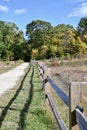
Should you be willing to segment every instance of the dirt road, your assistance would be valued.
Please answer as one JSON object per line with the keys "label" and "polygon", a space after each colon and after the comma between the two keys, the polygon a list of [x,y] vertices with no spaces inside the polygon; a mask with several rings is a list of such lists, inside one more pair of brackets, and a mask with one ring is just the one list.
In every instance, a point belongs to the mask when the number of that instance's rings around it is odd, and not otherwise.
{"label": "dirt road", "polygon": [[20,76],[22,76],[24,74],[24,70],[28,65],[28,63],[24,63],[14,69],[9,71],[10,72],[8,72],[1,74],[0,75],[0,96],[7,91],[15,86]]}

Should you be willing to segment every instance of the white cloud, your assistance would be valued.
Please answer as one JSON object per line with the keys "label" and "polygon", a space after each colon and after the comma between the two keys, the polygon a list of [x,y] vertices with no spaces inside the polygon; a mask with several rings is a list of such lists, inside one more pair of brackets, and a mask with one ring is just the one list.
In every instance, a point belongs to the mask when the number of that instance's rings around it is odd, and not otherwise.
{"label": "white cloud", "polygon": [[7,12],[8,12],[8,7],[6,6],[0,5],[0,11]]}
{"label": "white cloud", "polygon": [[17,9],[19,10],[15,10],[15,14],[22,14],[26,12],[28,10],[24,9]]}
{"label": "white cloud", "polygon": [[83,16],[81,17],[87,16],[87,2],[83,3],[82,4],[81,2],[80,7],[73,9],[72,13],[69,14],[68,17],[79,16]]}

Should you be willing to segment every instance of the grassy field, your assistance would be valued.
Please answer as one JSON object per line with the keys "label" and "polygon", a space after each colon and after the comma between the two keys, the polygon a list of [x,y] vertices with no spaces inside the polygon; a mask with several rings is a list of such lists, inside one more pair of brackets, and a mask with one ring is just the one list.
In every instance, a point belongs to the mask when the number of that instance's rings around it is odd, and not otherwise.
{"label": "grassy field", "polygon": [[[38,76],[38,71],[35,65],[30,65],[26,72],[25,76],[20,78],[19,82],[18,82],[16,87],[12,89],[0,98],[0,130],[57,130],[58,128],[56,122],[50,108],[47,112],[47,109],[45,105],[45,99],[44,92],[42,89],[41,81],[39,75]],[[53,63],[57,63],[56,65],[51,62],[46,62],[47,66],[51,68],[51,74],[52,78],[57,85],[68,95],[69,95],[69,83],[72,82],[78,82],[87,81],[87,60],[73,60],[69,61],[64,61],[59,63],[59,61]],[[67,129],[69,126],[69,110],[67,107],[56,94],[53,90],[52,92],[52,96],[56,105],[57,109],[67,126]]]}
{"label": "grassy field", "polygon": [[59,84],[60,87],[65,90],[66,89],[68,89],[69,83],[74,82],[87,82],[87,60],[81,59],[79,60],[73,60],[61,62],[59,65],[55,66],[51,66],[52,77],[57,84]]}
{"label": "grassy field", "polygon": [[38,76],[38,71],[35,65],[30,65],[24,77],[21,77],[20,81],[16,84],[18,85],[16,86],[1,97],[0,98],[0,130],[55,130],[57,129],[56,122],[55,122],[53,117],[51,111],[47,112],[47,110],[45,106],[45,99],[44,92],[42,89],[41,81],[39,75]]}
{"label": "grassy field", "polygon": [[[47,62],[48,67],[52,68],[51,69],[51,76],[54,82],[69,96],[69,86],[71,82],[87,82],[87,60],[85,59],[79,59],[77,60],[72,60],[59,62],[59,63],[58,65],[58,61],[55,61]],[[69,127],[69,110],[65,104],[64,106],[64,104],[55,92],[53,90],[53,94],[52,95],[58,111],[60,114],[65,123],[66,123],[67,127]]]}

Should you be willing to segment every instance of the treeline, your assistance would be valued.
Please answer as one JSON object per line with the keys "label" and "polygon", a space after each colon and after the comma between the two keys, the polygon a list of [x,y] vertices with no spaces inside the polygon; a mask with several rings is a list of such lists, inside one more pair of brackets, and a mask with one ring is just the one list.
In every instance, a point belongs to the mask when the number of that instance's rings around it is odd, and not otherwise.
{"label": "treeline", "polygon": [[66,58],[77,57],[75,56],[85,55],[87,52],[87,18],[85,17],[80,20],[76,29],[71,25],[60,24],[54,27],[51,24],[51,23],[39,20],[33,21],[30,23],[26,25],[26,30],[27,40],[25,40],[23,32],[19,30],[16,24],[3,21],[0,21],[0,59],[11,60],[17,60],[21,59],[27,61],[28,61],[31,59],[48,59],[53,57]]}
{"label": "treeline", "polygon": [[31,56],[30,55],[30,49],[27,44],[25,39],[24,36],[23,32],[19,30],[17,25],[14,23],[10,22],[0,21],[0,60],[18,60],[20,59],[25,61],[29,61]]}
{"label": "treeline", "polygon": [[78,24],[77,29],[73,29],[75,28],[73,26],[68,24],[69,25],[61,24],[54,27],[49,23],[44,21],[38,20],[30,22],[32,23],[27,24],[26,29],[27,29],[26,33],[28,37],[28,44],[32,45],[31,46],[31,55],[32,59],[41,59],[54,57],[65,58],[69,58],[79,56],[87,53],[87,18],[85,17],[80,20]]}

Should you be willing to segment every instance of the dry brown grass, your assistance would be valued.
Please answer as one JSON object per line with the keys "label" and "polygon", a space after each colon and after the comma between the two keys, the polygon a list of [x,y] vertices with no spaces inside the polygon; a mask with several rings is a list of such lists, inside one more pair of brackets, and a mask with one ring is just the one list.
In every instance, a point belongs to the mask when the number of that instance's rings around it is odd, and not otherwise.
{"label": "dry brown grass", "polygon": [[23,62],[21,61],[15,61],[17,62],[13,61],[0,61],[0,74],[8,71],[21,64]]}
{"label": "dry brown grass", "polygon": [[[68,95],[69,95],[69,86],[71,82],[87,82],[87,60],[75,60],[71,61],[64,61],[57,65],[52,65],[52,62],[51,62],[47,64],[51,69],[51,76],[54,82]],[[64,121],[65,122],[66,122],[68,128],[69,124],[69,109],[64,104],[61,100],[56,94],[53,90],[53,97],[54,101],[59,113],[60,113],[61,116]]]}
{"label": "dry brown grass", "polygon": [[51,61],[51,66],[58,66],[59,64],[59,62],[57,61],[53,61],[52,63]]}
{"label": "dry brown grass", "polygon": [[58,65],[60,66],[55,67],[51,67],[52,75],[52,76],[57,78],[57,81],[60,76],[61,78],[61,80],[68,82],[66,83],[75,82],[86,82],[87,80],[87,61],[82,62],[84,61],[81,62],[81,60],[77,62],[76,61],[74,62],[75,61],[71,62],[67,62],[67,64],[65,63]]}

